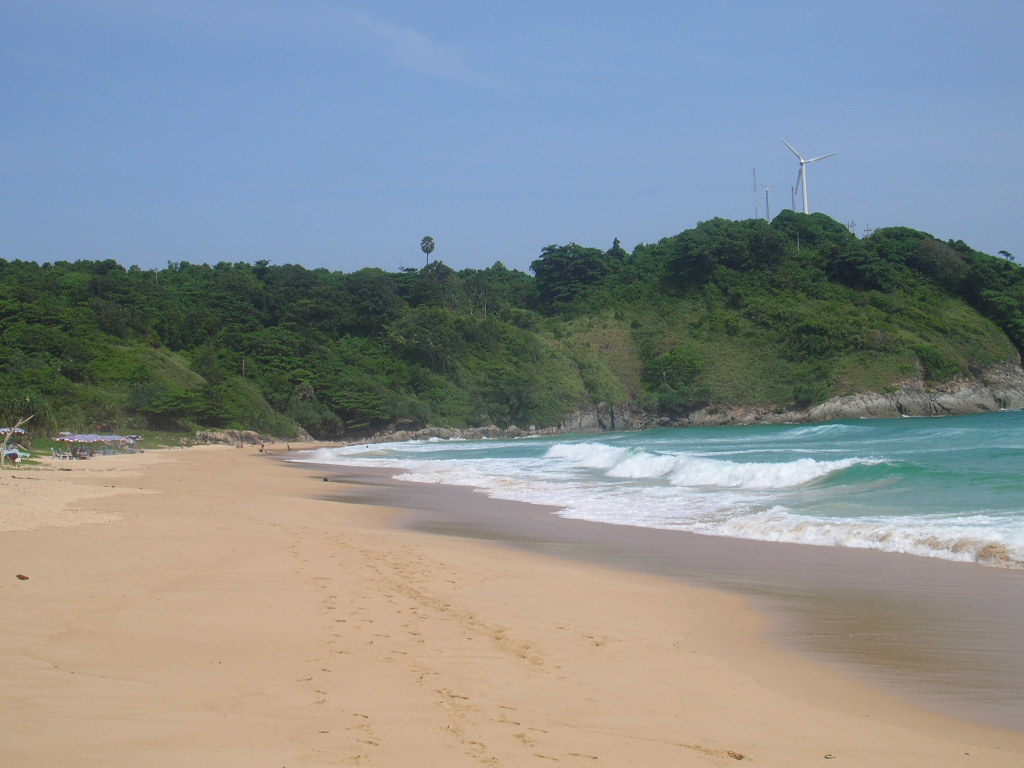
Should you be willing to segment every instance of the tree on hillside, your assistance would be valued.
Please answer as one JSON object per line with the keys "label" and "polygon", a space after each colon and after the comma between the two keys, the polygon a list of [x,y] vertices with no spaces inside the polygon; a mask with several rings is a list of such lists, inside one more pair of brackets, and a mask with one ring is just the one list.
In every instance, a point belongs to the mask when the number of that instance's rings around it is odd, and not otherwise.
{"label": "tree on hillside", "polygon": [[748,271],[771,267],[782,258],[786,246],[785,237],[773,226],[760,219],[737,221],[716,218],[698,224],[695,228],[685,231],[669,241],[671,254],[667,263],[668,272],[680,286],[701,286],[719,266],[733,270]]}
{"label": "tree on hillside", "polygon": [[785,234],[790,242],[799,244],[801,248],[808,247],[829,252],[841,251],[857,240],[856,236],[843,224],[822,213],[803,214],[787,209],[779,213],[771,223],[773,228]]}
{"label": "tree on hillside", "polygon": [[440,306],[451,309],[455,309],[463,302],[464,292],[459,275],[441,261],[433,261],[411,276],[415,276],[414,280],[410,281],[410,291],[407,299],[411,306]]}
{"label": "tree on hillside", "polygon": [[621,245],[619,238],[614,238],[612,247],[606,252],[609,264],[614,268],[622,263],[628,258],[629,254]]}
{"label": "tree on hillside", "polygon": [[562,246],[550,245],[544,248],[540,257],[530,265],[536,277],[538,293],[543,304],[551,310],[557,311],[582,295],[588,288],[598,285],[611,271],[606,253],[598,249],[584,247],[574,243]]}
{"label": "tree on hillside", "polygon": [[459,272],[459,276],[475,310],[485,318],[490,310],[507,310],[511,308],[526,309],[536,307],[536,288],[534,279],[519,270],[510,270],[500,261],[483,270],[466,269]]}
{"label": "tree on hillside", "polygon": [[383,332],[389,323],[400,317],[406,306],[405,301],[399,293],[397,285],[399,279],[393,274],[372,266],[344,276],[344,287],[348,295],[351,306],[354,325],[350,330],[354,332],[375,335]]}

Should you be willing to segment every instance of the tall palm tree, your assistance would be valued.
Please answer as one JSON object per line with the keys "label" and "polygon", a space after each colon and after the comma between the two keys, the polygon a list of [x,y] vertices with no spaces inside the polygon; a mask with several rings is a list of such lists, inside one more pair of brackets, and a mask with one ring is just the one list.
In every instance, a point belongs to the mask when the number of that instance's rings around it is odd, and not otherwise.
{"label": "tall palm tree", "polygon": [[421,250],[427,255],[427,263],[429,263],[429,258],[435,247],[434,239],[430,236],[425,236],[421,242]]}

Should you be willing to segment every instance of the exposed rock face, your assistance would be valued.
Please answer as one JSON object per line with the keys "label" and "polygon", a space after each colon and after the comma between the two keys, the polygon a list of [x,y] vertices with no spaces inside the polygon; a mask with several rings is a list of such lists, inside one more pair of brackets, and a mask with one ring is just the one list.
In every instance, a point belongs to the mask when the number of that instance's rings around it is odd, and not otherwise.
{"label": "exposed rock face", "polygon": [[576,432],[626,431],[656,427],[746,425],[764,423],[806,423],[848,419],[959,415],[996,411],[1024,409],[1024,367],[1007,363],[988,370],[976,380],[952,383],[929,389],[920,381],[908,382],[892,393],[871,392],[837,397],[805,409],[791,409],[757,406],[709,407],[675,420],[621,407],[602,404],[572,413],[559,426],[542,428],[511,426],[505,430],[495,426],[461,429],[451,429],[435,427],[379,433],[361,441],[369,443],[437,439],[504,439],[524,436]]}
{"label": "exposed rock face", "polygon": [[540,428],[532,426],[526,430],[514,425],[504,429],[491,425],[486,427],[458,428],[430,427],[414,430],[401,430],[380,432],[368,438],[356,441],[366,443],[418,441],[436,439],[442,440],[455,439],[466,440],[489,439],[503,439],[542,434],[553,434],[563,431],[556,427]]}
{"label": "exposed rock face", "polygon": [[196,439],[202,443],[213,444],[226,444],[235,445],[241,443],[253,445],[266,441],[257,432],[245,430],[243,431],[230,429],[228,430],[209,430],[201,431],[196,433]]}
{"label": "exposed rock face", "polygon": [[559,425],[558,432],[569,432],[622,431],[649,427],[657,425],[657,418],[643,412],[637,412],[621,406],[609,406],[602,403],[588,410],[574,412]]}
{"label": "exposed rock face", "polygon": [[[227,444],[231,445],[244,444],[255,445],[277,441],[280,439],[272,436],[261,435],[257,432],[249,430],[242,430],[228,429],[226,430],[204,430],[196,433],[196,438],[199,442],[207,444]],[[295,436],[288,439],[289,442],[297,443],[306,442],[314,442],[314,438],[305,430],[299,427]]]}
{"label": "exposed rock face", "polygon": [[847,419],[958,415],[996,411],[1024,409],[1024,370],[1018,365],[1006,364],[989,369],[978,380],[950,383],[930,390],[920,382],[910,382],[891,393],[863,393],[834,398],[806,409],[760,409],[756,408],[706,409],[690,415],[683,423],[691,425],[814,422]]}

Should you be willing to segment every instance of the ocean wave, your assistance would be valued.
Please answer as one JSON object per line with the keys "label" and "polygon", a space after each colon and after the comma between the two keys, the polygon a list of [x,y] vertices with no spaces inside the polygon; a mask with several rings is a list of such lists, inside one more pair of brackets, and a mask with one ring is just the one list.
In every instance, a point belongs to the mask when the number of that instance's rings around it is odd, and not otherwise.
{"label": "ocean wave", "polygon": [[319,448],[311,451],[299,451],[291,461],[298,463],[308,463],[327,464],[334,463],[337,457],[336,448]]}
{"label": "ocean wave", "polygon": [[564,459],[580,467],[600,469],[613,467],[617,463],[630,454],[629,449],[615,447],[602,443],[580,442],[578,443],[560,443],[552,446],[545,452],[545,458],[558,459]]}
{"label": "ocean wave", "polygon": [[756,540],[868,549],[1017,569],[1024,568],[1024,531],[1011,529],[976,518],[957,520],[938,520],[930,518],[868,519],[845,521],[794,515],[779,506],[759,513],[692,527],[693,532]]}
{"label": "ocean wave", "polygon": [[639,480],[664,478],[672,485],[683,487],[745,488],[755,490],[784,489],[804,485],[856,465],[878,463],[875,459],[854,458],[834,460],[803,458],[780,462],[740,462],[704,457],[688,453],[662,454],[611,446],[601,443],[572,443],[552,446],[546,453],[547,458],[566,460],[577,467],[604,470],[606,477]]}
{"label": "ocean wave", "polygon": [[707,486],[764,490],[791,488],[804,485],[861,463],[861,459],[847,459],[826,461],[804,458],[778,463],[737,463],[729,461],[691,457],[681,457],[671,476],[671,481],[674,485],[697,486]]}
{"label": "ocean wave", "polygon": [[[839,422],[824,423],[798,426],[788,429],[782,437],[788,441],[805,440],[809,438],[816,438],[826,436],[830,438],[834,438],[840,435],[857,431],[861,431],[869,427],[868,425]],[[774,440],[779,440],[778,436],[773,436]]]}

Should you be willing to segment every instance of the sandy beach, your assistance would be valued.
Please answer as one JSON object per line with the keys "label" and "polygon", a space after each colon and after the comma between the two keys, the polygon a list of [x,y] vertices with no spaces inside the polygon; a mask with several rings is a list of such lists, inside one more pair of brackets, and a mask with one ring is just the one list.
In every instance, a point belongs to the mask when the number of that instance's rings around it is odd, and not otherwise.
{"label": "sandy beach", "polygon": [[505,536],[455,529],[453,522],[403,512],[403,502],[373,484],[352,482],[313,466],[289,465],[254,450],[211,446],[43,465],[0,471],[0,765],[21,766],[414,766],[725,766],[1018,766],[1024,764],[1024,733],[972,724],[928,709],[780,644],[776,621],[757,598],[721,588],[719,578],[671,578],[564,556],[496,543]]}

